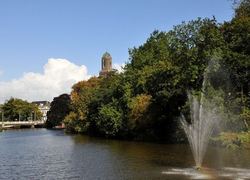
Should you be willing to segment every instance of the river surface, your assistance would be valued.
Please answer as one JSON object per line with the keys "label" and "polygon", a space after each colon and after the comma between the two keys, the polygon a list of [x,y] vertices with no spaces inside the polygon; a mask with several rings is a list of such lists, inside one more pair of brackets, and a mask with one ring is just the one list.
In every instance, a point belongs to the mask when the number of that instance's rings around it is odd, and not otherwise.
{"label": "river surface", "polygon": [[217,148],[209,148],[204,161],[205,168],[201,173],[193,169],[194,161],[190,149],[188,145],[171,145],[123,141],[102,139],[79,135],[67,135],[62,131],[57,131],[42,129],[27,129],[25,130],[15,130],[5,131],[0,133],[0,179],[22,179],[26,180],[35,179],[82,179],[87,180],[104,179],[111,180],[128,179],[135,180],[139,179],[143,180],[150,179],[172,179],[170,180],[180,179],[250,179],[250,151],[233,151]]}

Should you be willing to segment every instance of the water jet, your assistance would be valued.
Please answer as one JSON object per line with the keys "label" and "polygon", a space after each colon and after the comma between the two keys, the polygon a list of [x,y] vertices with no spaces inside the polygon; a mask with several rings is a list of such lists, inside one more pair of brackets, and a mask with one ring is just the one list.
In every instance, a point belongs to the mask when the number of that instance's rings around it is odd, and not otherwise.
{"label": "water jet", "polygon": [[[209,85],[207,77],[205,73],[202,86],[202,90],[200,91],[200,95],[198,96],[193,93],[188,93],[188,97],[190,106],[190,122],[187,121],[185,117],[181,114],[181,123],[186,135],[190,145],[194,158],[196,166],[195,170],[200,170],[202,166],[203,159],[206,152],[207,147],[214,128],[216,124],[220,122],[220,114],[218,106],[217,108],[216,102],[213,98],[214,94],[213,96],[209,95],[211,88]],[[214,93],[214,89],[213,92]]]}

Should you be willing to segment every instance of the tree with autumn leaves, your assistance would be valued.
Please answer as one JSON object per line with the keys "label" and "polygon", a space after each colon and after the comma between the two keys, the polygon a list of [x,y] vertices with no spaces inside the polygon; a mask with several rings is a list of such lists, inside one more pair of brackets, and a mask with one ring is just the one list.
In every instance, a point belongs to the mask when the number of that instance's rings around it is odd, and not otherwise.
{"label": "tree with autumn leaves", "polygon": [[[100,136],[122,138],[157,140],[171,142],[176,142],[183,139],[182,131],[179,126],[179,116],[181,112],[187,112],[187,90],[201,91],[205,68],[210,64],[212,59],[217,65],[217,72],[212,72],[211,81],[215,89],[225,92],[223,93],[224,103],[220,105],[233,112],[236,116],[230,116],[226,122],[229,131],[240,131],[249,129],[250,119],[250,80],[250,27],[249,0],[243,0],[236,6],[234,18],[229,22],[218,24],[215,18],[209,19],[203,19],[199,18],[195,20],[175,26],[173,29],[167,32],[154,31],[143,45],[129,50],[129,61],[126,65],[123,73],[112,72],[106,77],[93,77],[86,81],[79,82],[72,87],[71,98],[71,112],[65,117],[64,122],[68,131],[79,133],[85,133]],[[238,129],[233,129],[234,124],[242,124]],[[217,80],[217,76],[224,77],[224,80]]]}

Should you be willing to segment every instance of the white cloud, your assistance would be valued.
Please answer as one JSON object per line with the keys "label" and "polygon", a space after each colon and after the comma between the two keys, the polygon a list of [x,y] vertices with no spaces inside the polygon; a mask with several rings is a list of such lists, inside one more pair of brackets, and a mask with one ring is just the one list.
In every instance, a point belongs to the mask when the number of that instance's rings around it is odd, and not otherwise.
{"label": "white cloud", "polygon": [[123,67],[124,68],[125,67],[125,63],[119,64],[118,63],[114,63],[113,68],[115,69],[120,73],[124,71]]}
{"label": "white cloud", "polygon": [[0,104],[11,97],[21,98],[29,101],[42,100],[47,100],[51,101],[54,97],[59,95],[63,93],[70,93],[72,85],[77,82],[81,80],[86,80],[91,77],[87,73],[87,69],[85,65],[79,66],[65,59],[58,59],[50,58],[44,66],[44,73],[36,73],[32,72],[24,73],[22,77],[18,79],[14,79],[10,81],[6,82],[0,82]]}

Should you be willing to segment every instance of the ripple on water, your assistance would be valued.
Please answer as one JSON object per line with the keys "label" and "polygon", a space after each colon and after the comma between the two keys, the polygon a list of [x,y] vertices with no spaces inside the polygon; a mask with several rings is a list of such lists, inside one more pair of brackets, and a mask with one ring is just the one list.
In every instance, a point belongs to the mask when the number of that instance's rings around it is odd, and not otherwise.
{"label": "ripple on water", "polygon": [[192,179],[234,179],[249,180],[250,178],[250,169],[240,168],[229,167],[225,167],[220,169],[204,168],[201,170],[197,170],[194,168],[171,168],[167,170],[162,172],[162,174],[166,175],[179,176],[183,176]]}
{"label": "ripple on water", "polygon": [[152,180],[157,179],[168,179],[172,180],[189,179],[207,179],[210,177],[220,177],[216,179],[233,179],[230,177],[236,177],[239,179],[250,179],[249,171],[250,165],[250,151],[242,151],[238,154],[230,151],[226,152],[219,149],[208,149],[205,161],[207,167],[224,167],[226,168],[202,169],[207,172],[200,171],[198,172],[191,168],[182,168],[185,167],[190,167],[194,164],[191,152],[188,145],[172,145],[122,141],[96,138],[85,136],[76,136],[66,135],[61,131],[52,131],[44,129],[37,129],[35,130],[7,131],[0,134],[0,180],[19,179],[23,180],[32,179],[82,179],[86,180],[99,179],[106,179],[110,180],[125,179],[141,180],[148,179]]}

